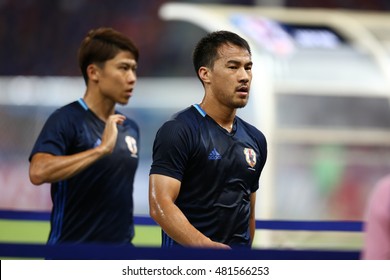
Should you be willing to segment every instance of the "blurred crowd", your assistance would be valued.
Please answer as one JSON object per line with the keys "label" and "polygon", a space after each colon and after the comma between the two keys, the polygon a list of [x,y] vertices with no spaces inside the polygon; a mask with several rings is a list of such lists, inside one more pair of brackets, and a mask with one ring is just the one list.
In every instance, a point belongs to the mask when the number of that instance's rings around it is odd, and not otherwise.
{"label": "blurred crowd", "polygon": [[[82,37],[92,28],[99,26],[109,26],[117,29],[132,37],[141,49],[139,76],[193,76],[193,71],[191,65],[190,51],[196,41],[204,31],[185,23],[177,24],[162,21],[158,15],[158,11],[161,5],[170,0],[156,0],[140,1],[118,0],[114,1],[92,0],[0,0],[0,72],[0,76],[21,75],[37,75],[41,76],[54,75],[76,76],[80,75],[76,59],[78,45]],[[312,7],[335,8],[381,10],[390,10],[390,2],[383,0],[316,0],[286,0],[273,2],[288,7]],[[208,0],[192,1],[174,1],[177,2],[216,3],[250,5],[268,5],[273,1],[257,0]],[[181,61],[173,65],[173,61]]]}

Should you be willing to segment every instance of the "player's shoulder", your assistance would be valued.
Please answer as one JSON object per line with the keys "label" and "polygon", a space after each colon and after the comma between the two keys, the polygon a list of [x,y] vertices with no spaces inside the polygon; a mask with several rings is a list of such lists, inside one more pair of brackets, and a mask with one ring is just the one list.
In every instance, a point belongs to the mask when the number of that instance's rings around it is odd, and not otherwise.
{"label": "player's shoulder", "polygon": [[165,123],[166,125],[175,126],[186,128],[195,128],[200,125],[199,124],[202,118],[203,118],[197,111],[194,106],[190,106],[176,113]]}
{"label": "player's shoulder", "polygon": [[173,120],[181,122],[192,122],[197,119],[198,119],[203,116],[198,112],[198,111],[194,105],[192,105],[174,114],[171,118],[171,120]]}
{"label": "player's shoulder", "polygon": [[61,121],[72,120],[80,120],[82,115],[85,114],[86,111],[78,101],[74,101],[61,107],[57,109],[50,115],[49,120]]}
{"label": "player's shoulder", "polygon": [[258,128],[244,120],[237,116],[236,118],[239,126],[243,127],[247,132],[248,133],[256,138],[261,140],[262,141],[266,141],[265,134],[264,136],[263,132],[258,129]]}
{"label": "player's shoulder", "polygon": [[192,137],[189,135],[194,135],[198,129],[200,125],[198,117],[196,111],[193,107],[194,106],[190,106],[172,115],[170,119],[164,122],[161,126],[158,131],[158,135],[161,137],[165,137],[169,138],[174,137],[181,135],[181,136],[186,135],[189,137]]}
{"label": "player's shoulder", "polygon": [[62,114],[67,116],[71,116],[76,115],[83,114],[89,109],[87,108],[83,108],[83,105],[78,101],[74,101],[72,102],[67,104],[57,109],[52,113],[57,115]]}

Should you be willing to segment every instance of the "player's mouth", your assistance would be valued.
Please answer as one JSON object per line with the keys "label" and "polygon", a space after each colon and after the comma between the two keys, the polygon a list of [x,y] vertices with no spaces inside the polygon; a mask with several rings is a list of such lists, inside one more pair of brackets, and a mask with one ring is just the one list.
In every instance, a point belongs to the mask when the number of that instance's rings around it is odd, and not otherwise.
{"label": "player's mouth", "polygon": [[247,95],[249,92],[249,87],[245,85],[241,85],[243,86],[240,86],[236,88],[236,92],[240,94],[241,95]]}
{"label": "player's mouth", "polygon": [[131,96],[132,98],[133,93],[132,95],[133,89],[132,88],[130,89],[125,90],[126,94],[126,96],[130,98]]}

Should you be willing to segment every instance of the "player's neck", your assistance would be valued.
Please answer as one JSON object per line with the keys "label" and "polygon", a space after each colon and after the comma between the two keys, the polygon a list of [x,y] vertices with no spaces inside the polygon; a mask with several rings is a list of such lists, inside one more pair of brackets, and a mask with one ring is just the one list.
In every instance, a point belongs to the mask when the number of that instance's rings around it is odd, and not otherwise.
{"label": "player's neck", "polygon": [[200,103],[201,108],[206,112],[207,116],[208,115],[217,123],[223,128],[229,132],[231,132],[233,127],[234,120],[236,115],[236,109],[232,109],[224,106],[222,106],[219,104],[213,104],[204,100]]}
{"label": "player's neck", "polygon": [[83,98],[89,109],[99,118],[104,121],[106,121],[110,115],[114,114],[115,110],[115,104],[111,100],[97,97],[87,92],[86,93]]}

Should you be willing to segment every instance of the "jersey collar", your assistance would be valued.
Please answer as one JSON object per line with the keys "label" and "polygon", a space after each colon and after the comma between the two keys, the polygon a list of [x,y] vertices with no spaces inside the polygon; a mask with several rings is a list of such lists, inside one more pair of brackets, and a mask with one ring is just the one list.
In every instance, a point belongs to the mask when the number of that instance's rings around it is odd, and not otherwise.
{"label": "jersey collar", "polygon": [[195,104],[193,105],[202,116],[203,117],[207,116],[206,115],[206,112],[203,110],[199,104]]}
{"label": "jersey collar", "polygon": [[85,101],[84,101],[81,97],[78,101],[81,106],[82,106],[85,111],[88,111],[89,108],[88,107]]}

